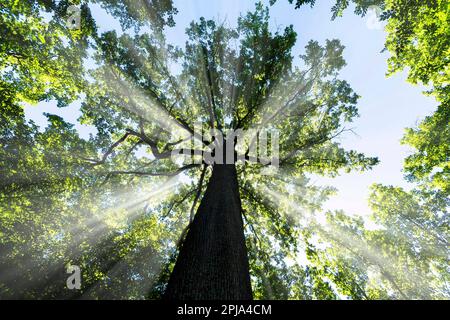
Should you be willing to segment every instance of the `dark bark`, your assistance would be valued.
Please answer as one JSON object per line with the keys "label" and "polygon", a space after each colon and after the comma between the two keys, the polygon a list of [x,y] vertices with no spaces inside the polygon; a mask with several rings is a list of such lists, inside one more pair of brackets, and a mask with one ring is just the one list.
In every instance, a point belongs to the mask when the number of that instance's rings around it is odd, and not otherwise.
{"label": "dark bark", "polygon": [[199,300],[228,299],[243,300],[252,299],[252,295],[249,272],[249,267],[241,213],[241,205],[235,164],[215,164],[207,189],[180,250],[178,258],[170,278],[164,297],[168,299],[194,299]]}

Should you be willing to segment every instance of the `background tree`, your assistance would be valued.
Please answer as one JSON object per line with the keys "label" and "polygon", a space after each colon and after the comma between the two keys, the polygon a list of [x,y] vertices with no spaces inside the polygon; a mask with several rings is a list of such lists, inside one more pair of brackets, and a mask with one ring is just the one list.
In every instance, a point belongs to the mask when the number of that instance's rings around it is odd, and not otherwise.
{"label": "background tree", "polygon": [[[343,47],[336,40],[328,41],[324,47],[315,42],[310,42],[303,57],[306,66],[304,70],[291,67],[290,49],[295,42],[295,32],[289,27],[281,34],[271,34],[268,25],[268,11],[258,4],[256,11],[240,19],[235,31],[205,20],[192,24],[187,32],[189,39],[184,50],[167,47],[162,36],[150,38],[148,34],[132,37],[125,35],[118,37],[114,32],[103,34],[99,59],[106,62],[94,72],[95,81],[83,106],[84,122],[96,125],[106,141],[117,135],[117,143],[106,147],[102,158],[91,162],[102,166],[110,183],[124,175],[155,176],[165,175],[171,176],[182,171],[200,169],[200,166],[187,162],[183,165],[176,164],[170,156],[173,149],[184,149],[190,155],[200,151],[209,152],[207,141],[202,141],[198,150],[194,150],[187,139],[193,134],[195,122],[202,121],[205,129],[217,129],[225,134],[229,131],[253,126],[270,127],[281,132],[280,162],[282,170],[300,174],[304,170],[335,173],[341,167],[366,169],[377,161],[357,153],[344,151],[332,139],[342,131],[342,124],[351,120],[356,114],[357,97],[346,82],[337,79],[337,72],[345,64],[342,58]],[[249,178],[256,182],[263,166],[259,164],[253,166],[237,164],[237,173],[243,202],[251,199],[255,191],[249,186],[242,190]],[[143,162],[123,162],[124,157],[137,143],[145,146],[152,155],[151,166]],[[289,235],[289,225],[273,209],[269,210],[265,219],[270,217],[286,240],[293,240]],[[191,217],[197,204],[203,205],[198,199],[201,193],[190,189],[184,198],[193,202],[194,206],[185,220]],[[172,75],[168,65],[169,58],[182,60],[182,70],[179,75]],[[211,173],[206,172],[192,177],[194,188],[201,188]],[[202,220],[202,215],[189,226],[186,239],[190,239],[191,229],[201,234],[206,231],[193,227]],[[250,215],[266,214],[252,207],[252,201],[245,204]],[[199,298],[202,291],[187,287],[189,297]],[[225,201],[218,194],[210,203]],[[232,262],[232,257],[223,253],[221,258]],[[214,233],[206,233],[206,239],[214,239]],[[183,269],[184,279],[192,271]],[[231,189],[228,193],[237,195],[237,190]],[[204,278],[213,287],[214,280]],[[200,278],[194,284],[203,285]],[[193,246],[201,251],[201,244]],[[201,264],[193,272],[202,270]],[[235,213],[236,217],[240,219],[240,212]],[[196,259],[202,261],[198,252]],[[202,294],[217,294],[212,291]],[[226,231],[227,225],[221,225]],[[114,148],[115,156],[111,156]]]}
{"label": "background tree", "polygon": [[[23,102],[34,104],[41,101],[55,100],[59,107],[68,106],[73,101],[80,98],[87,82],[84,64],[88,56],[88,48],[94,48],[97,37],[95,24],[90,15],[89,2],[81,5],[81,28],[70,30],[66,25],[68,5],[77,3],[66,1],[6,1],[0,6],[2,31],[0,56],[1,72],[0,160],[1,166],[0,210],[1,232],[0,294],[2,298],[67,298],[81,296],[66,288],[66,266],[71,263],[80,265],[83,272],[83,286],[90,289],[82,293],[84,298],[143,298],[147,296],[160,272],[158,261],[166,261],[169,252],[160,255],[166,237],[153,237],[163,230],[160,225],[147,218],[144,208],[139,209],[144,217],[134,222],[117,218],[119,210],[111,210],[113,202],[123,212],[128,199],[122,185],[111,188],[104,187],[98,195],[93,188],[98,177],[79,156],[98,153],[95,142],[81,139],[71,125],[56,116],[47,114],[49,126],[44,130],[25,120]],[[175,10],[169,1],[157,1],[158,12],[164,19],[159,19],[159,30]],[[127,12],[129,4],[122,4],[118,12],[123,15]],[[133,18],[128,17],[124,28],[132,26]],[[149,22],[140,22],[138,26],[147,27],[156,17]],[[115,274],[108,276],[111,268]],[[128,187],[140,187],[129,183]],[[170,236],[170,231],[162,234]]]}
{"label": "background tree", "polygon": [[[270,31],[268,10],[261,5],[240,19],[235,30],[201,18],[187,29],[188,41],[183,49],[166,43],[163,27],[173,24],[172,15],[176,13],[170,1],[98,1],[102,6],[121,22],[125,33],[108,32],[98,34],[89,13],[89,1],[83,5],[83,19],[90,24],[79,33],[65,29],[63,15],[65,2],[29,1],[20,6],[13,2],[2,8],[10,35],[1,45],[2,68],[1,163],[0,215],[1,223],[0,296],[5,297],[34,298],[159,298],[165,290],[179,255],[199,259],[203,248],[197,239],[207,239],[206,243],[225,241],[232,244],[245,237],[245,246],[240,242],[240,259],[225,250],[216,258],[236,262],[236,275],[244,279],[225,290],[201,294],[201,272],[212,270],[201,263],[192,269],[178,265],[178,274],[190,275],[176,279],[168,297],[234,297],[249,293],[245,286],[247,249],[254,298],[336,299],[343,296],[358,299],[420,297],[442,298],[448,296],[446,260],[441,249],[448,230],[446,194],[448,190],[444,173],[448,165],[448,149],[442,146],[448,132],[445,111],[438,117],[431,117],[417,130],[411,130],[406,141],[420,150],[406,165],[411,178],[422,186],[413,192],[376,185],[371,201],[376,222],[389,228],[370,231],[365,229],[362,221],[330,212],[329,225],[324,226],[315,220],[324,200],[334,192],[331,188],[312,186],[307,177],[308,173],[335,175],[341,170],[368,169],[378,161],[340,147],[336,139],[355,116],[358,97],[347,82],[339,79],[338,72],[345,64],[342,56],[343,46],[335,39],[322,44],[310,40],[302,57],[302,67],[292,65],[291,49],[297,36],[292,27],[275,33]],[[200,142],[193,129],[199,121],[205,130],[212,129],[225,134],[237,129],[277,129],[280,133],[280,169],[274,173],[266,164],[250,162],[249,143],[237,146],[235,151],[247,161],[220,168],[201,161],[199,151],[211,153],[211,136]],[[20,101],[36,102],[55,98],[61,107],[76,99],[81,99],[82,123],[94,125],[99,133],[87,140],[81,139],[71,125],[53,115],[47,115],[49,124],[44,131],[25,121]],[[81,292],[66,290],[66,264],[80,265],[82,272],[83,286]],[[53,27],[64,37],[72,37],[68,44],[58,36],[44,46],[39,39]],[[95,68],[88,75],[83,67],[88,47],[94,52]],[[27,53],[26,68],[7,53],[10,48]],[[26,45],[14,47],[14,30],[29,36]],[[49,60],[54,54],[63,62],[35,64],[41,50]],[[223,223],[219,208],[226,205],[234,223]],[[33,24],[20,25],[20,16],[34,16]],[[204,279],[214,287],[223,284],[215,277]],[[53,19],[40,17],[43,10],[51,11]],[[170,156],[175,150],[184,150],[188,155]],[[300,264],[297,260],[303,252],[308,262]],[[51,81],[46,81],[45,74],[54,75]],[[419,277],[411,279],[405,270]],[[186,279],[195,279],[198,283],[186,283]],[[223,277],[229,285],[233,277]],[[30,73],[37,86],[31,86]],[[193,164],[191,155],[201,162]]]}

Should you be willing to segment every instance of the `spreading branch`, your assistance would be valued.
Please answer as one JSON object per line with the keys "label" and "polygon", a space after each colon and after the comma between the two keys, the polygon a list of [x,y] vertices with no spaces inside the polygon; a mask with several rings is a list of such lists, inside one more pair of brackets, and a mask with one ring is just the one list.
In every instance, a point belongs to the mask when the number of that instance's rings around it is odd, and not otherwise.
{"label": "spreading branch", "polygon": [[157,172],[135,171],[112,171],[108,173],[107,174],[103,183],[103,184],[107,182],[110,177],[116,175],[125,175],[146,176],[161,176],[172,177],[177,175],[184,171],[201,166],[200,164],[188,164],[173,171],[161,172]]}

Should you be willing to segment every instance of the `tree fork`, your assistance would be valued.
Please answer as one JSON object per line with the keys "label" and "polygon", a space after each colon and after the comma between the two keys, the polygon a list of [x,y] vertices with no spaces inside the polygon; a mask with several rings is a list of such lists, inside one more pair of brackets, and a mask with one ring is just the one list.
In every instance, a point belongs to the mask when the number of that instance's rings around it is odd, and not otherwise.
{"label": "tree fork", "polygon": [[201,201],[197,212],[184,241],[164,295],[164,299],[197,300],[248,300],[252,299],[252,294],[249,271],[249,266],[241,210],[241,203],[238,185],[236,168],[234,164],[215,164],[204,196]]}

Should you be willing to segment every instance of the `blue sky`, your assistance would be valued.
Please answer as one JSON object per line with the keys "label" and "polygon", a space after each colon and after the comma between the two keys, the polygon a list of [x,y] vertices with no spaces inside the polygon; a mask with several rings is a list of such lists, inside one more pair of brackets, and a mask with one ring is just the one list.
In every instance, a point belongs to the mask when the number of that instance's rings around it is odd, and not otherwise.
{"label": "blue sky", "polygon": [[[380,158],[381,163],[370,172],[345,174],[333,179],[313,176],[312,181],[318,185],[329,184],[338,188],[339,193],[327,202],[326,209],[342,209],[351,214],[368,214],[367,202],[368,188],[372,183],[381,183],[409,187],[403,179],[402,167],[404,158],[412,151],[399,143],[406,127],[414,126],[425,116],[432,113],[436,106],[436,102],[432,98],[422,95],[423,88],[407,83],[405,73],[399,74],[386,78],[388,53],[381,53],[386,35],[382,29],[368,28],[367,19],[354,15],[351,8],[340,18],[330,22],[330,10],[335,0],[322,0],[312,9],[307,6],[297,10],[285,0],[279,0],[270,10],[271,27],[282,29],[292,23],[299,38],[293,52],[295,57],[303,53],[303,48],[311,38],[324,44],[325,39],[337,38],[347,47],[343,53],[348,65],[341,71],[341,78],[347,80],[361,97],[359,104],[360,117],[351,126],[357,134],[348,133],[342,136],[341,141],[344,147],[354,149]],[[231,26],[235,26],[238,15],[254,8],[254,0],[174,0],[175,7],[180,11],[175,18],[176,26],[167,30],[166,35],[169,42],[182,46],[185,41],[184,31],[190,22],[202,17],[224,21]],[[95,133],[94,129],[78,124],[77,120],[80,115],[78,102],[67,108],[58,109],[55,103],[49,102],[25,108],[26,116],[42,126],[46,124],[41,112],[49,112],[62,116],[68,121],[75,124],[83,137],[88,137],[89,133]],[[93,13],[99,23],[101,31],[113,29],[121,30],[118,24],[97,6],[93,6]]]}

